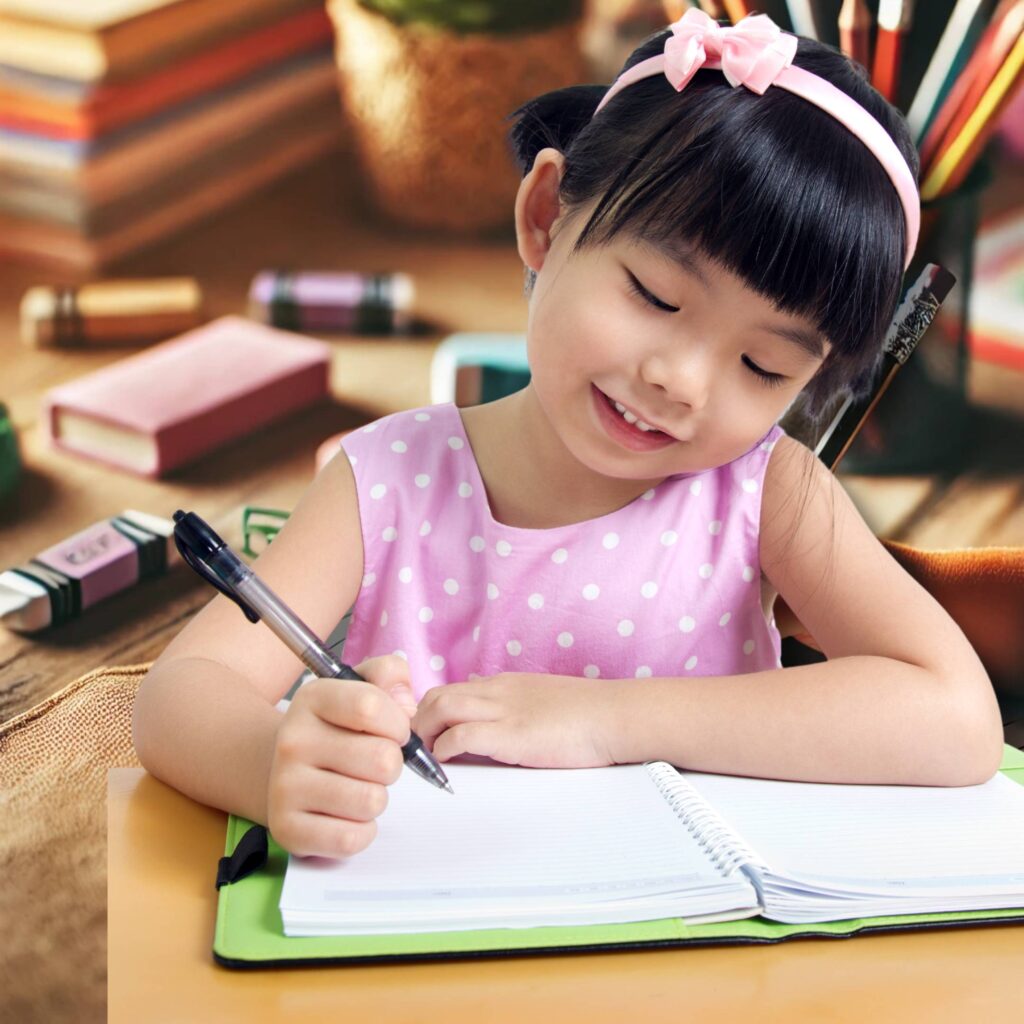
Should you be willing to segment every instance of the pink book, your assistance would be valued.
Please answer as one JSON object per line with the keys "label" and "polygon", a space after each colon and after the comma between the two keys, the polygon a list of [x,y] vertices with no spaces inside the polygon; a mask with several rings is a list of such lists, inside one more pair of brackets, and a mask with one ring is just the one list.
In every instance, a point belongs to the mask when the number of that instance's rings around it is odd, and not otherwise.
{"label": "pink book", "polygon": [[327,396],[331,348],[325,343],[229,315],[49,391],[45,398],[45,419],[51,440],[58,447],[144,476],[160,477],[206,453]]}

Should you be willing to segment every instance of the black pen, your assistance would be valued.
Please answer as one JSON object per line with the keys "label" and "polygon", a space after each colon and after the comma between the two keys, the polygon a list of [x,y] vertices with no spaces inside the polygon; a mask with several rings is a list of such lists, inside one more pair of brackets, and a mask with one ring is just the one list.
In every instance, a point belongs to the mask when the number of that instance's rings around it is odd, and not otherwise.
{"label": "black pen", "polygon": [[[198,515],[177,510],[174,514],[174,540],[183,560],[204,579],[236,603],[251,622],[263,621],[309,669],[321,677],[367,681],[348,665],[336,661],[313,632],[279,599]],[[405,762],[414,772],[438,788],[454,793],[445,773],[415,732],[411,732],[409,740],[401,747]]]}
{"label": "black pen", "polygon": [[868,394],[859,400],[848,397],[821,435],[815,447],[815,453],[834,473],[855,438],[897,373],[908,360],[934,319],[940,307],[957,280],[948,270],[937,264],[927,264],[915,281],[907,288],[884,340],[882,366]]}

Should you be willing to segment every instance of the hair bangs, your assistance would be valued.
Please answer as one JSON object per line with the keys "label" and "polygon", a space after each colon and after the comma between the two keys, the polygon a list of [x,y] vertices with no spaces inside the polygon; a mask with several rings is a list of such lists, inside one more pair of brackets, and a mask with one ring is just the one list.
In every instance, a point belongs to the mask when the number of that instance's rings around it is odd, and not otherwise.
{"label": "hair bangs", "polygon": [[[590,211],[573,251],[608,243],[621,232],[665,249],[696,248],[784,312],[806,318],[831,345],[831,351],[805,392],[807,416],[817,418],[837,393],[864,394],[880,362],[882,343],[898,302],[904,270],[906,224],[901,202],[886,172],[862,142],[830,114],[784,89],[768,88],[762,96],[728,84],[719,70],[701,69],[680,93],[661,76],[647,77],[622,90],[594,117],[604,89],[586,85],[540,97],[516,110],[511,142],[525,173],[542,144],[553,145],[567,156],[559,191],[572,219]],[[801,38],[794,63],[846,92],[883,126],[916,176],[919,159],[904,121],[845,56],[819,43]],[[634,51],[623,70],[662,51],[667,33],[653,34]]]}
{"label": "hair bangs", "polygon": [[763,97],[719,85],[722,77],[713,71],[699,74],[718,77],[715,84],[690,83],[707,94],[682,108],[670,111],[609,185],[577,240],[577,248],[604,243],[623,232],[672,251],[674,245],[695,246],[783,312],[806,317],[840,353],[874,363],[899,291],[905,244],[890,225],[903,225],[902,206],[886,174],[873,158],[865,162],[863,143],[809,104],[780,90]]}

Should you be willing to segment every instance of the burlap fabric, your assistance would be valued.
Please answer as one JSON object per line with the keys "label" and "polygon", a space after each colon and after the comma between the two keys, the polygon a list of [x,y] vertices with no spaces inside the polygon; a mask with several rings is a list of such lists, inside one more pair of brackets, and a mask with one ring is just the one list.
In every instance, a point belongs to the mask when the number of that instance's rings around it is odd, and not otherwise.
{"label": "burlap fabric", "polygon": [[96,669],[28,711],[0,726],[0,933],[4,943],[0,959],[0,1019],[21,1024],[72,1022],[79,1024],[106,1020],[106,778],[109,767],[139,766],[131,741],[131,715],[137,688],[149,665]]}
{"label": "burlap fabric", "polygon": [[511,227],[519,175],[507,138],[506,116],[528,99],[545,92],[588,80],[580,39],[580,20],[537,32],[503,35],[484,33],[458,34],[419,24],[398,25],[352,0],[330,0],[328,7],[336,29],[335,49],[342,103],[366,178],[379,208],[395,221],[411,226],[472,233]]}

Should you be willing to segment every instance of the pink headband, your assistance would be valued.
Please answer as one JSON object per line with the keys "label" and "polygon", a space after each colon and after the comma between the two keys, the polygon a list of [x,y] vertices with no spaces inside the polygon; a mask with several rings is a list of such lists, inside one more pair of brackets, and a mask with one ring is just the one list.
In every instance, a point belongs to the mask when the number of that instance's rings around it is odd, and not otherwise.
{"label": "pink headband", "polygon": [[662,54],[647,59],[625,71],[608,90],[595,111],[595,116],[617,92],[640,80],[663,72],[674,88],[680,92],[700,68],[720,69],[732,87],[742,85],[761,96],[769,85],[778,86],[807,100],[839,121],[869,149],[887,173],[898,194],[905,213],[907,236],[906,266],[910,263],[916,247],[920,222],[920,200],[913,174],[889,134],[862,106],[826,80],[792,64],[799,43],[796,36],[783,33],[766,14],[749,15],[732,27],[723,27],[699,9],[690,8],[672,26]]}

